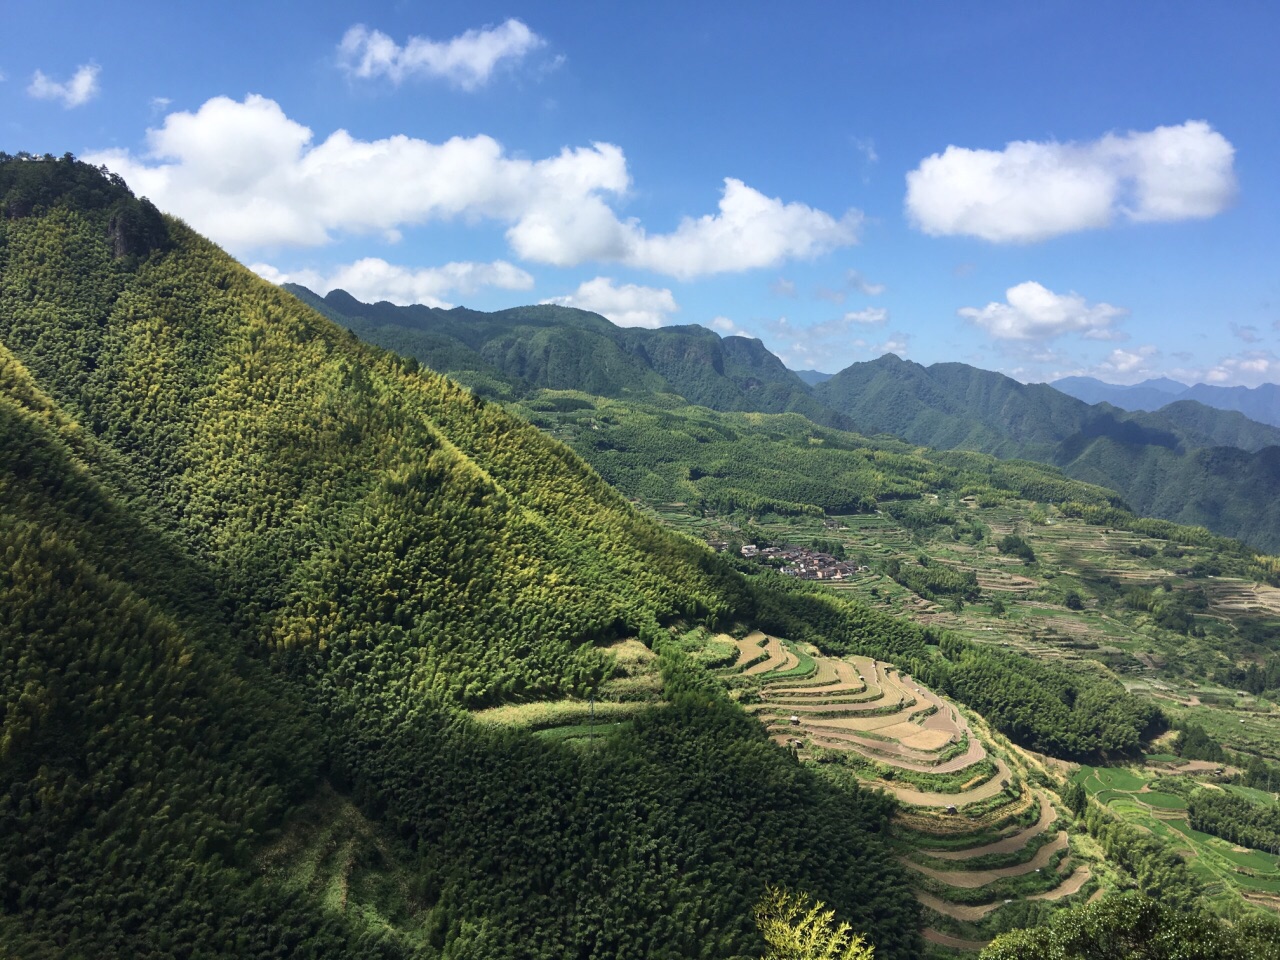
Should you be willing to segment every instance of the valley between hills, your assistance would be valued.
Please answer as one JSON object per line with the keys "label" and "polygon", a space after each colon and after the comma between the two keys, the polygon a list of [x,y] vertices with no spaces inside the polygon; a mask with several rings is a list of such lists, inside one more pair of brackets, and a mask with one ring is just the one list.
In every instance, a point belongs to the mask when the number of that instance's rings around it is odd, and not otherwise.
{"label": "valley between hills", "polygon": [[[1272,428],[1197,410],[1142,421],[1044,396],[1074,417],[1065,435],[995,436],[996,412],[1022,394],[981,405],[956,443],[923,444],[915,429],[953,436],[956,416],[916,411],[897,436],[859,433],[857,405],[831,405],[842,383],[812,389],[754,342],[685,327],[655,340],[580,311],[522,307],[509,315],[402,313],[276,288],[103,172],[74,159],[0,158],[0,948],[12,957],[374,957],[378,958],[865,957],[851,930],[879,957],[1280,957],[1280,707],[1280,560],[1267,554],[1271,504],[1263,502]],[[1187,494],[1188,513],[1165,518],[1103,480],[1139,477],[1156,504]],[[805,579],[782,556],[797,548],[840,564],[838,578]],[[1233,538],[1247,513],[1259,532],[1255,547]],[[1214,487],[1214,469],[1240,475],[1239,486]]]}

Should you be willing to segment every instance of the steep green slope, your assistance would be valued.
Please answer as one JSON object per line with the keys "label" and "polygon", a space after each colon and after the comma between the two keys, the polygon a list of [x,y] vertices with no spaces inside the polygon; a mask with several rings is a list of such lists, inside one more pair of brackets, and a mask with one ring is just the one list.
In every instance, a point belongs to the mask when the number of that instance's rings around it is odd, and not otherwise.
{"label": "steep green slope", "polygon": [[[176,221],[121,247],[114,213],[146,208],[90,167],[3,159],[0,198],[35,184],[39,201],[8,206],[0,225],[0,341],[22,364],[4,356],[3,580],[0,658],[5,752],[0,762],[5,852],[0,899],[0,947],[18,955],[297,956],[601,957],[736,956],[761,949],[750,910],[768,882],[811,892],[867,933],[885,958],[918,954],[918,911],[882,838],[886,803],[800,767],[672,645],[662,623],[752,617],[757,598],[715,555],[641,517],[566,447],[439,376],[362,343],[257,278]],[[290,826],[318,777],[355,800],[409,888],[349,905],[346,892],[313,900],[308,885],[258,875],[264,843]],[[638,632],[662,653],[664,697],[590,750],[478,725],[463,708],[585,693],[617,669],[596,643]],[[80,203],[76,184],[101,192],[107,203]]]}
{"label": "steep green slope", "polygon": [[827,405],[850,416],[862,433],[889,433],[919,444],[941,449],[966,448],[1001,456],[1048,460],[1059,442],[1082,428],[1088,406],[1044,385],[1025,385],[1004,376],[957,363],[936,364],[928,368],[887,354],[878,360],[854,364],[814,388],[815,397]]}
{"label": "steep green slope", "polygon": [[1174,451],[1150,449],[1137,458],[1129,447],[1105,439],[1094,441],[1074,456],[1064,469],[1075,477],[1103,484],[1123,475],[1129,503],[1139,513],[1206,528],[1273,552],[1280,551],[1280,447],[1268,447],[1255,453],[1228,447],[1203,448],[1179,456]]}
{"label": "steep green slope", "polygon": [[320,743],[307,731],[317,720],[300,698],[253,662],[234,656],[234,644],[220,622],[201,607],[210,585],[184,556],[143,524],[94,478],[111,460],[75,423],[60,414],[7,350],[0,346],[0,759],[0,940],[23,957],[74,955],[274,957],[281,944],[305,944],[337,955],[356,946],[351,933],[305,898],[255,886],[250,853],[286,811],[314,784],[320,764]]}

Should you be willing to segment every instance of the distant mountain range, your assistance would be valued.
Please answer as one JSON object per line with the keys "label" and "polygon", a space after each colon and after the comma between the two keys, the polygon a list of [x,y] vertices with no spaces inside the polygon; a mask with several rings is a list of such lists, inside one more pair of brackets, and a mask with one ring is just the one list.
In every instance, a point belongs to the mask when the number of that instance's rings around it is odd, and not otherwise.
{"label": "distant mountain range", "polygon": [[362,303],[339,289],[324,297],[296,284],[285,288],[362,338],[414,358],[459,380],[483,395],[512,400],[540,389],[568,390],[645,403],[670,404],[676,397],[719,411],[798,413],[819,424],[869,435],[888,434],[931,448],[968,450],[1055,465],[1069,476],[1113,489],[1137,512],[1183,523],[1197,524],[1269,550],[1280,548],[1280,428],[1173,393],[1190,389],[1169,381],[1147,383],[1147,391],[1165,391],[1165,401],[1156,412],[1125,410],[1108,402],[1088,403],[1048,384],[1023,384],[1003,375],[954,362],[923,366],[891,355],[852,365],[834,375],[791,371],[758,340],[723,336],[696,325],[646,329],[620,328],[594,313],[551,305],[524,306],[494,313]]}
{"label": "distant mountain range", "polygon": [[1052,382],[1049,386],[1089,403],[1106,402],[1126,410],[1156,411],[1173,402],[1192,400],[1213,408],[1239,412],[1253,420],[1274,426],[1280,426],[1280,385],[1264,384],[1251,388],[1241,386],[1227,387],[1199,384],[1189,386],[1167,378],[1150,379],[1130,386],[1111,384],[1089,377],[1067,377]]}
{"label": "distant mountain range", "polygon": [[1088,404],[1044,384],[1023,384],[1000,374],[957,363],[941,363],[926,367],[888,355],[877,360],[855,364],[814,388],[814,396],[826,406],[850,417],[863,433],[889,433],[934,448],[979,450],[1005,458],[1026,458],[1056,465],[1071,477],[1117,490],[1134,510],[1144,514],[1205,527],[1270,550],[1280,548],[1280,433],[1276,427],[1251,421],[1238,412],[1219,410],[1188,399],[1168,404],[1156,412],[1127,412],[1106,403]]}
{"label": "distant mountain range", "polygon": [[691,402],[722,411],[797,412],[825,426],[852,427],[846,418],[816,402],[806,381],[790,370],[757,339],[723,337],[699,325],[674,326],[657,329],[621,328],[595,313],[553,305],[532,305],[490,313],[467,310],[362,303],[339,289],[322,298],[301,285],[287,284],[284,289],[364,339],[417,359],[436,370],[447,373],[483,395],[504,399],[538,389],[571,389],[611,398],[646,398],[673,393]]}

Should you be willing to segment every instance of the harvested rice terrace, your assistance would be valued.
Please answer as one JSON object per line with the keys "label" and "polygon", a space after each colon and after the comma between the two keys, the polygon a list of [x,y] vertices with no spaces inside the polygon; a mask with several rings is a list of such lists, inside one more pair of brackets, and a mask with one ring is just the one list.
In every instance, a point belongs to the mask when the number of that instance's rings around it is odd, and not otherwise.
{"label": "harvested rice terrace", "polygon": [[1028,783],[1027,759],[993,737],[982,724],[890,664],[863,657],[837,658],[757,632],[735,641],[739,660],[723,672],[750,679],[746,708],[765,724],[775,742],[794,750],[802,761],[821,763],[835,775],[857,777],[864,785],[892,793],[901,804],[894,828],[900,858],[916,880],[918,897],[925,909],[925,936],[934,952],[974,952],[1000,930],[999,912],[1010,904],[1028,901],[1084,901],[1100,887],[1089,865],[1077,856],[1052,792]]}

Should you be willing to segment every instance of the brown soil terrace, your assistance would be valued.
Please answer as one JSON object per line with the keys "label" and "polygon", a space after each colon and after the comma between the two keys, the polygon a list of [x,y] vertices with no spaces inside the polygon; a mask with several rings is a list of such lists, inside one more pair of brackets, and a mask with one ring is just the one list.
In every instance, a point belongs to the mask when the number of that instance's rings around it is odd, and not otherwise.
{"label": "brown soil terrace", "polygon": [[902,862],[911,869],[958,889],[975,889],[1004,878],[1019,876],[1047,867],[1054,854],[1068,848],[1068,839],[1066,831],[1060,831],[1054,840],[1038,849],[1034,857],[1024,863],[997,869],[977,871],[956,870],[950,871],[938,870],[918,864],[905,858],[900,858]]}
{"label": "brown soil terrace", "polygon": [[1040,807],[1040,817],[1036,824],[1018,833],[1004,839],[986,845],[959,851],[926,851],[930,857],[948,860],[966,860],[988,855],[1010,853],[1024,848],[1030,841],[1044,832],[1057,817],[1057,813],[1051,802],[1045,794],[1037,791]]}
{"label": "brown soil terrace", "polygon": [[990,941],[979,941],[962,939],[945,934],[931,928],[927,928],[922,931],[923,938],[929,942],[963,951],[980,951],[987,946]]}
{"label": "brown soil terrace", "polygon": [[[928,775],[975,773],[958,793],[932,791],[894,780],[871,780],[868,784],[893,794],[903,806],[896,818],[901,828],[918,835],[955,836],[985,833],[988,842],[958,850],[920,850],[929,857],[954,862],[957,869],[938,869],[900,858],[912,870],[955,890],[975,890],[1001,879],[1022,876],[1047,868],[1052,858],[1069,849],[1067,832],[1061,830],[1023,863],[991,870],[965,870],[964,863],[982,856],[1016,853],[1046,833],[1059,816],[1047,791],[1023,787],[1016,796],[1009,788],[1017,778],[1005,757],[994,755],[976,728],[949,702],[888,664],[861,657],[837,658],[814,653],[815,671],[811,678],[770,681],[770,676],[791,669],[799,660],[780,640],[755,632],[738,642],[740,664],[758,660],[742,673],[760,679],[759,702],[746,707],[765,724],[776,743],[797,748],[802,759],[816,748],[857,754],[887,767]],[[1089,867],[1075,865],[1069,855],[1046,879],[1057,886],[1026,898],[1050,901],[1076,894],[1091,878]],[[1001,908],[1005,901],[979,905],[952,903],[945,896],[920,891],[917,899],[934,912],[961,921],[978,922]],[[1035,803],[1040,811],[1036,822],[990,842],[990,827],[1021,815]],[[957,950],[980,950],[987,941],[961,939],[932,929],[923,931],[928,941]],[[972,817],[964,809],[983,801],[994,801],[996,805]],[[977,766],[990,757],[996,772],[991,776],[980,773]],[[965,746],[956,756],[945,757],[961,743]]]}

